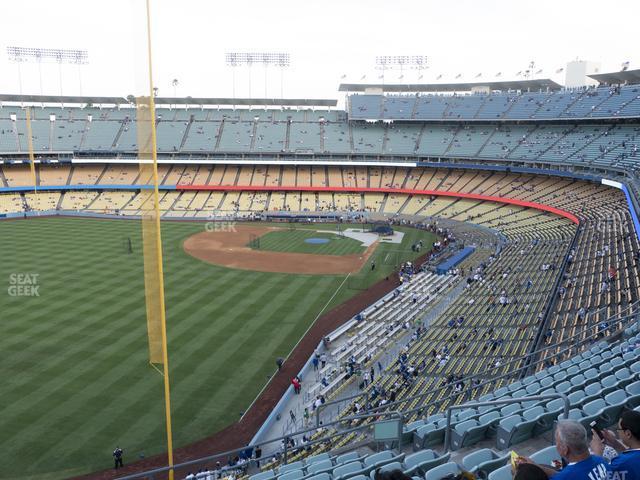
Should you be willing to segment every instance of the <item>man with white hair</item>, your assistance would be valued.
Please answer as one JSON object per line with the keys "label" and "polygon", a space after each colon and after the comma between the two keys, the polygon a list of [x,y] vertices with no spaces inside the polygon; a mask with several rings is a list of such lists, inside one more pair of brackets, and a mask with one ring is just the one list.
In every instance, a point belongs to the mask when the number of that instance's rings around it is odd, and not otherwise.
{"label": "man with white hair", "polygon": [[[586,430],[580,423],[572,420],[559,420],[554,434],[557,452],[567,461],[567,466],[559,471],[544,465],[537,465],[546,473],[549,478],[553,477],[553,480],[608,480],[608,465],[603,458],[590,454]],[[524,463],[533,463],[530,459],[521,457],[520,461]]]}

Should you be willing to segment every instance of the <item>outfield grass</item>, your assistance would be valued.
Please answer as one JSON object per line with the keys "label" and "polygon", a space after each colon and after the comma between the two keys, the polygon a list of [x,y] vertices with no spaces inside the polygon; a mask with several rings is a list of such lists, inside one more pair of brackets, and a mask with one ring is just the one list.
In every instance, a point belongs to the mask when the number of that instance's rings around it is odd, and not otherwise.
{"label": "outfield grass", "polygon": [[[259,238],[259,250],[282,252],[309,253],[327,255],[346,255],[362,253],[367,249],[359,241],[333,233],[315,231],[306,229],[287,230],[287,229],[269,232]],[[314,244],[306,243],[305,239],[318,238],[330,240],[324,244]],[[315,227],[324,230],[321,226]]]}
{"label": "outfield grass", "polygon": [[[0,222],[1,278],[5,285],[0,300],[0,350],[3,356],[0,366],[0,443],[5,461],[0,478],[56,479],[112,466],[111,453],[117,444],[125,450],[125,462],[161,452],[165,447],[162,377],[148,365],[139,221],[55,218]],[[181,241],[203,229],[203,223],[163,223],[164,263],[175,447],[209,435],[237,420],[257,395],[275,368],[275,357],[286,356],[345,278],[341,276],[295,275],[243,271],[208,265],[184,253]],[[15,274],[37,274],[38,296],[10,296],[8,288]],[[392,265],[382,265],[372,274],[362,275],[362,283],[371,284],[392,270]],[[408,229],[403,248],[420,238],[432,241],[431,235]],[[335,296],[329,308],[358,293],[346,287]],[[125,238],[131,237],[135,254],[126,254]],[[390,245],[381,245],[375,255],[383,255]]]}

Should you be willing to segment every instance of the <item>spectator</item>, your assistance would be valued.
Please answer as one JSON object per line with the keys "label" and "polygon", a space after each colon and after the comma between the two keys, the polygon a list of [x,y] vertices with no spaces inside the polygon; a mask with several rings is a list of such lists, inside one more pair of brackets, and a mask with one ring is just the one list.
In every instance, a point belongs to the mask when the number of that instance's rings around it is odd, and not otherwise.
{"label": "spectator", "polygon": [[260,459],[262,455],[262,450],[260,446],[256,446],[255,451],[254,451],[256,467],[259,468],[260,468]]}
{"label": "spectator", "polygon": [[640,412],[630,410],[623,412],[616,426],[619,438],[618,440],[610,430],[601,431],[602,439],[594,429],[591,444],[591,451],[597,455],[602,455],[606,444],[617,451],[619,455],[612,459],[610,463],[610,470],[615,473],[611,477],[623,480],[640,480]]}
{"label": "spectator", "polygon": [[411,480],[411,477],[405,474],[401,470],[397,469],[389,471],[380,472],[378,468],[375,472],[374,480]]}
{"label": "spectator", "polygon": [[113,453],[114,463],[114,467],[115,469],[122,468],[123,466],[123,460],[122,458],[123,454],[123,450],[118,446],[117,446]]}
{"label": "spectator", "polygon": [[[559,472],[549,466],[538,465],[547,475],[555,480],[608,480],[608,466],[603,458],[589,453],[586,430],[580,423],[572,420],[559,420],[555,432],[556,450],[569,464]],[[533,463],[530,459],[520,456],[518,463]]]}
{"label": "spectator", "polygon": [[517,465],[513,476],[513,480],[547,480],[547,475],[543,469],[536,465],[528,463],[523,463],[518,465]]}
{"label": "spectator", "polygon": [[295,395],[296,394],[300,394],[301,390],[301,380],[298,378],[300,377],[294,376],[291,382],[293,386]]}

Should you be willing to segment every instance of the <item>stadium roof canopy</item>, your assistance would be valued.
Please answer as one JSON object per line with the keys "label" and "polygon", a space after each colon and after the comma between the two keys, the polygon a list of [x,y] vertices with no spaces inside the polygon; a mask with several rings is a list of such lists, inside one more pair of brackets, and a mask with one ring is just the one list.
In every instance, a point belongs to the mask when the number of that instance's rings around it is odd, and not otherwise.
{"label": "stadium roof canopy", "polygon": [[532,91],[547,90],[560,90],[562,86],[550,79],[533,79],[531,80],[497,81],[454,83],[424,84],[360,84],[350,83],[340,84],[339,91],[348,92],[364,92],[369,89],[382,89],[383,92],[396,93],[421,92],[430,92],[434,93],[443,92],[459,92],[470,91],[474,89],[483,87],[501,91],[512,90]]}
{"label": "stadium roof canopy", "polygon": [[597,81],[601,84],[605,84],[609,85],[616,84],[640,84],[640,68],[635,70],[629,70],[610,73],[606,73],[596,74],[589,75],[589,77]]}
{"label": "stadium roof canopy", "polygon": [[[337,100],[329,99],[287,99],[265,98],[229,98],[155,97],[155,105],[220,105],[243,106],[286,106],[295,107],[299,106],[310,107],[333,107],[337,106]],[[70,96],[26,95],[0,94],[0,102],[37,103],[57,104],[61,103],[72,104],[104,104],[123,105],[132,103],[127,98],[123,97]]]}

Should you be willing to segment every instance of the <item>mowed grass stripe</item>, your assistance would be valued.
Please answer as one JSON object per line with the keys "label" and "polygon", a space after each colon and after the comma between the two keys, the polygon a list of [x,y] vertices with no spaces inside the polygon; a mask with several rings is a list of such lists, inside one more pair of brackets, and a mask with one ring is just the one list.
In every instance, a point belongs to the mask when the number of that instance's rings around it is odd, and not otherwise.
{"label": "mowed grass stripe", "polygon": [[[267,338],[265,330],[276,328],[282,328],[282,323],[277,321],[283,314],[279,307],[288,299],[299,297],[309,285],[307,281],[302,281],[297,284],[297,288],[291,292],[277,284],[265,289],[263,294],[254,304],[258,303],[262,306],[256,313],[259,321],[266,313],[270,316],[262,322],[258,321],[247,324],[241,328],[234,328],[231,324],[232,332],[229,336],[230,344],[236,346],[225,353],[229,361],[236,365],[234,375],[244,381],[252,376],[262,377],[262,382],[253,383],[255,394],[264,383],[266,376],[275,370],[275,357],[268,358],[269,352],[273,347],[262,339]],[[232,413],[240,414],[235,397],[227,400],[215,396],[208,396],[202,384],[190,383],[195,386],[192,392],[195,398],[203,400],[219,411],[224,411],[231,407],[237,410]],[[220,366],[212,371],[207,371],[203,368],[198,369],[195,374],[204,375],[208,378],[216,378],[225,374]],[[192,418],[186,428],[197,428],[198,418]],[[234,419],[230,414],[226,420],[227,424]],[[190,408],[185,404],[186,414]],[[276,352],[284,356],[285,352]],[[180,405],[176,411],[181,411]]]}
{"label": "mowed grass stripe", "polygon": [[[0,430],[0,443],[11,446],[11,463],[0,474],[0,478],[37,476],[54,479],[66,477],[71,468],[76,473],[110,466],[113,442],[122,443],[131,459],[143,452],[147,455],[164,450],[164,424],[161,377],[148,366],[139,222],[53,218],[0,223],[0,248],[11,254],[1,266],[5,283],[13,272],[40,273],[41,297],[30,299],[0,296],[0,310],[5,318],[0,344],[4,357],[0,371],[9,380],[0,384],[0,398],[8,400],[9,408],[0,410],[0,424],[10,428]],[[173,392],[175,445],[181,445],[210,434],[234,420],[251,402],[275,367],[274,358],[287,354],[340,283],[341,277],[293,276],[237,271],[205,264],[185,254],[180,244],[186,237],[203,229],[202,223],[167,223],[163,225],[168,328]],[[130,236],[136,253],[127,256],[121,242]],[[333,241],[334,251],[342,251],[342,240]],[[345,298],[357,292],[344,290],[339,296]]]}
{"label": "mowed grass stripe", "polygon": [[[327,255],[345,255],[361,253],[367,249],[359,241],[332,233],[310,230],[306,229],[300,230],[292,230],[280,229],[282,230],[271,231],[263,235],[259,238],[260,244],[259,250],[280,252],[307,253]],[[317,244],[312,244],[304,241],[311,238],[328,239],[329,243]],[[319,231],[326,229],[318,227]]]}

